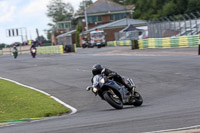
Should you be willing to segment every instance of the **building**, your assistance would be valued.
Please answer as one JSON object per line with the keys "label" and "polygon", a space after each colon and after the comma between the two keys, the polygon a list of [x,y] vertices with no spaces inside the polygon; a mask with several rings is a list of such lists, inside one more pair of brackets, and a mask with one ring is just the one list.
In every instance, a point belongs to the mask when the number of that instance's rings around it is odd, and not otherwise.
{"label": "building", "polygon": [[135,7],[134,5],[124,6],[114,2],[110,0],[97,0],[96,2],[91,5],[86,9],[86,13],[87,19],[88,21],[86,22],[85,17],[85,15],[83,11],[78,17],[77,16],[79,23],[83,24],[82,25],[82,31],[85,31],[87,26],[87,23],[88,22],[88,29],[104,24],[119,20],[125,18],[131,18],[132,15]]}
{"label": "building", "polygon": [[70,31],[72,26],[71,25],[71,21],[61,21],[56,23],[56,27],[58,30],[62,29],[60,30],[65,29],[65,32],[69,32]]}
{"label": "building", "polygon": [[[97,1],[89,6],[86,10],[86,14],[83,12],[76,16],[76,23],[78,23],[82,25],[82,31],[83,31],[80,35],[80,40],[90,34],[88,33],[97,29],[102,30],[106,33],[106,41],[114,41],[115,39],[115,32],[119,32],[120,31],[129,25],[132,25],[136,27],[141,26],[146,26],[147,22],[146,21],[131,19],[134,11],[135,6],[133,5],[124,6],[114,2],[110,0],[97,0]],[[62,28],[66,28],[65,25],[66,23],[59,22],[61,23],[58,23],[58,27],[60,27],[59,31],[62,31]],[[87,16],[88,23],[86,23],[85,18]],[[70,24],[72,23],[68,22],[67,23],[70,26],[72,26]],[[56,44],[59,42],[55,40]],[[74,37],[73,35],[73,39],[74,41]],[[56,39],[56,37],[53,38]]]}
{"label": "building", "polygon": [[147,21],[141,20],[132,19],[128,18],[123,18],[125,19],[122,19],[112,22],[102,25],[97,26],[90,29],[81,33],[80,35],[80,39],[81,39],[85,36],[86,36],[92,31],[97,30],[95,29],[103,30],[106,34],[106,41],[114,41],[115,39],[115,33],[120,31],[127,27],[127,26],[131,25],[135,27],[140,27],[145,26],[147,25]]}
{"label": "building", "polygon": [[72,26],[71,21],[59,21],[61,22],[57,22],[55,26],[55,29],[52,30],[51,39],[52,39],[52,43],[53,45],[57,45],[58,43],[58,39],[57,41],[56,37],[67,32],[71,31],[72,30]]}

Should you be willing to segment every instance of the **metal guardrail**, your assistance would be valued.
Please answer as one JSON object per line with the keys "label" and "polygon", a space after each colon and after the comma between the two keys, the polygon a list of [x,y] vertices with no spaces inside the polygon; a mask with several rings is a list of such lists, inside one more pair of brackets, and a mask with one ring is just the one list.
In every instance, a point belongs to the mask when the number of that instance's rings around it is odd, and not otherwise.
{"label": "metal guardrail", "polygon": [[186,14],[175,16],[171,16],[163,18],[155,19],[157,20],[152,20],[148,22],[148,33],[149,38],[159,38],[170,37],[187,36],[192,35],[196,35],[200,34],[200,13],[198,12],[194,13]]}
{"label": "metal guardrail", "polygon": [[139,31],[130,31],[128,32],[116,32],[115,35],[115,40],[119,41],[128,40],[138,40],[139,38]]}

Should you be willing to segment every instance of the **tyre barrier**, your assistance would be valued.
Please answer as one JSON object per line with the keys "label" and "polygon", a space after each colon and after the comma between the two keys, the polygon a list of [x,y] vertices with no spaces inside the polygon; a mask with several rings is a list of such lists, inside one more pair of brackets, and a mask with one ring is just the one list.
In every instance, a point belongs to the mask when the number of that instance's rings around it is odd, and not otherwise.
{"label": "tyre barrier", "polygon": [[37,47],[37,54],[63,54],[64,52],[64,50],[63,45],[59,45],[57,46],[51,46],[41,47]]}
{"label": "tyre barrier", "polygon": [[123,41],[111,41],[107,42],[107,46],[131,46],[132,45],[132,41],[130,40],[127,40]]}
{"label": "tyre barrier", "polygon": [[152,38],[140,40],[136,41],[137,40],[130,41],[132,40],[120,41],[111,41],[107,42],[107,46],[132,46],[132,49],[140,49],[157,48],[176,48],[191,47],[198,46],[199,40],[199,36],[197,35],[193,35],[195,36],[182,36],[178,37],[164,38]]}
{"label": "tyre barrier", "polygon": [[178,48],[191,47],[198,46],[199,40],[199,36],[197,35],[193,36],[183,36],[179,37],[163,38],[151,38],[142,40],[138,40],[139,49],[156,48]]}

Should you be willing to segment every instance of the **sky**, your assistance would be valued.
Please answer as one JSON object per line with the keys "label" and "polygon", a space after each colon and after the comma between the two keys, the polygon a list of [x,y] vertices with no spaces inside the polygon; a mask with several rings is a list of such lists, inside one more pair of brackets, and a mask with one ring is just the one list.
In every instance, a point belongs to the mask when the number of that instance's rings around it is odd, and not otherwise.
{"label": "sky", "polygon": [[[43,30],[51,28],[46,24],[52,22],[50,18],[47,17],[47,6],[50,2],[52,0],[0,0],[0,43],[3,43],[10,44],[14,42],[22,42],[22,37],[8,37],[8,29],[20,29],[24,35],[23,40],[25,40],[25,35],[27,35],[27,39],[31,39],[35,40],[36,36],[37,36],[36,31],[36,27],[38,30],[40,35],[43,35],[46,39],[46,34]],[[63,2],[67,3],[71,3],[75,10],[77,10],[79,6],[79,5],[82,0],[63,0]]]}

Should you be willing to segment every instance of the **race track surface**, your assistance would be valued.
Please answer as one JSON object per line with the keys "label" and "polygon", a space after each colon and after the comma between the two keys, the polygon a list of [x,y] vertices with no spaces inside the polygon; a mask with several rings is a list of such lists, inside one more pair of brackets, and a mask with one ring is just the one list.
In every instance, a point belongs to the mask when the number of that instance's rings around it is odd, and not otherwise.
{"label": "race track surface", "polygon": [[[76,108],[78,112],[72,115],[67,114],[59,117],[47,118],[37,121],[18,124],[7,126],[0,126],[0,133],[120,133],[124,132],[129,133],[140,133],[180,128],[200,125],[200,58],[197,54],[197,48],[148,50],[131,50],[127,47],[115,47],[117,48],[85,49],[78,49],[77,53],[66,54],[62,55],[37,55],[36,59],[32,59],[30,55],[21,55],[16,59],[9,55],[4,56],[0,56],[0,77],[8,78],[44,91],[58,98],[68,104]],[[98,96],[96,97],[90,92],[85,91],[85,88],[91,84],[91,68],[94,63],[99,63],[106,67],[111,69],[124,76],[133,78],[139,91],[143,97],[145,103],[140,107],[134,107],[126,106],[121,110],[115,110]]]}

